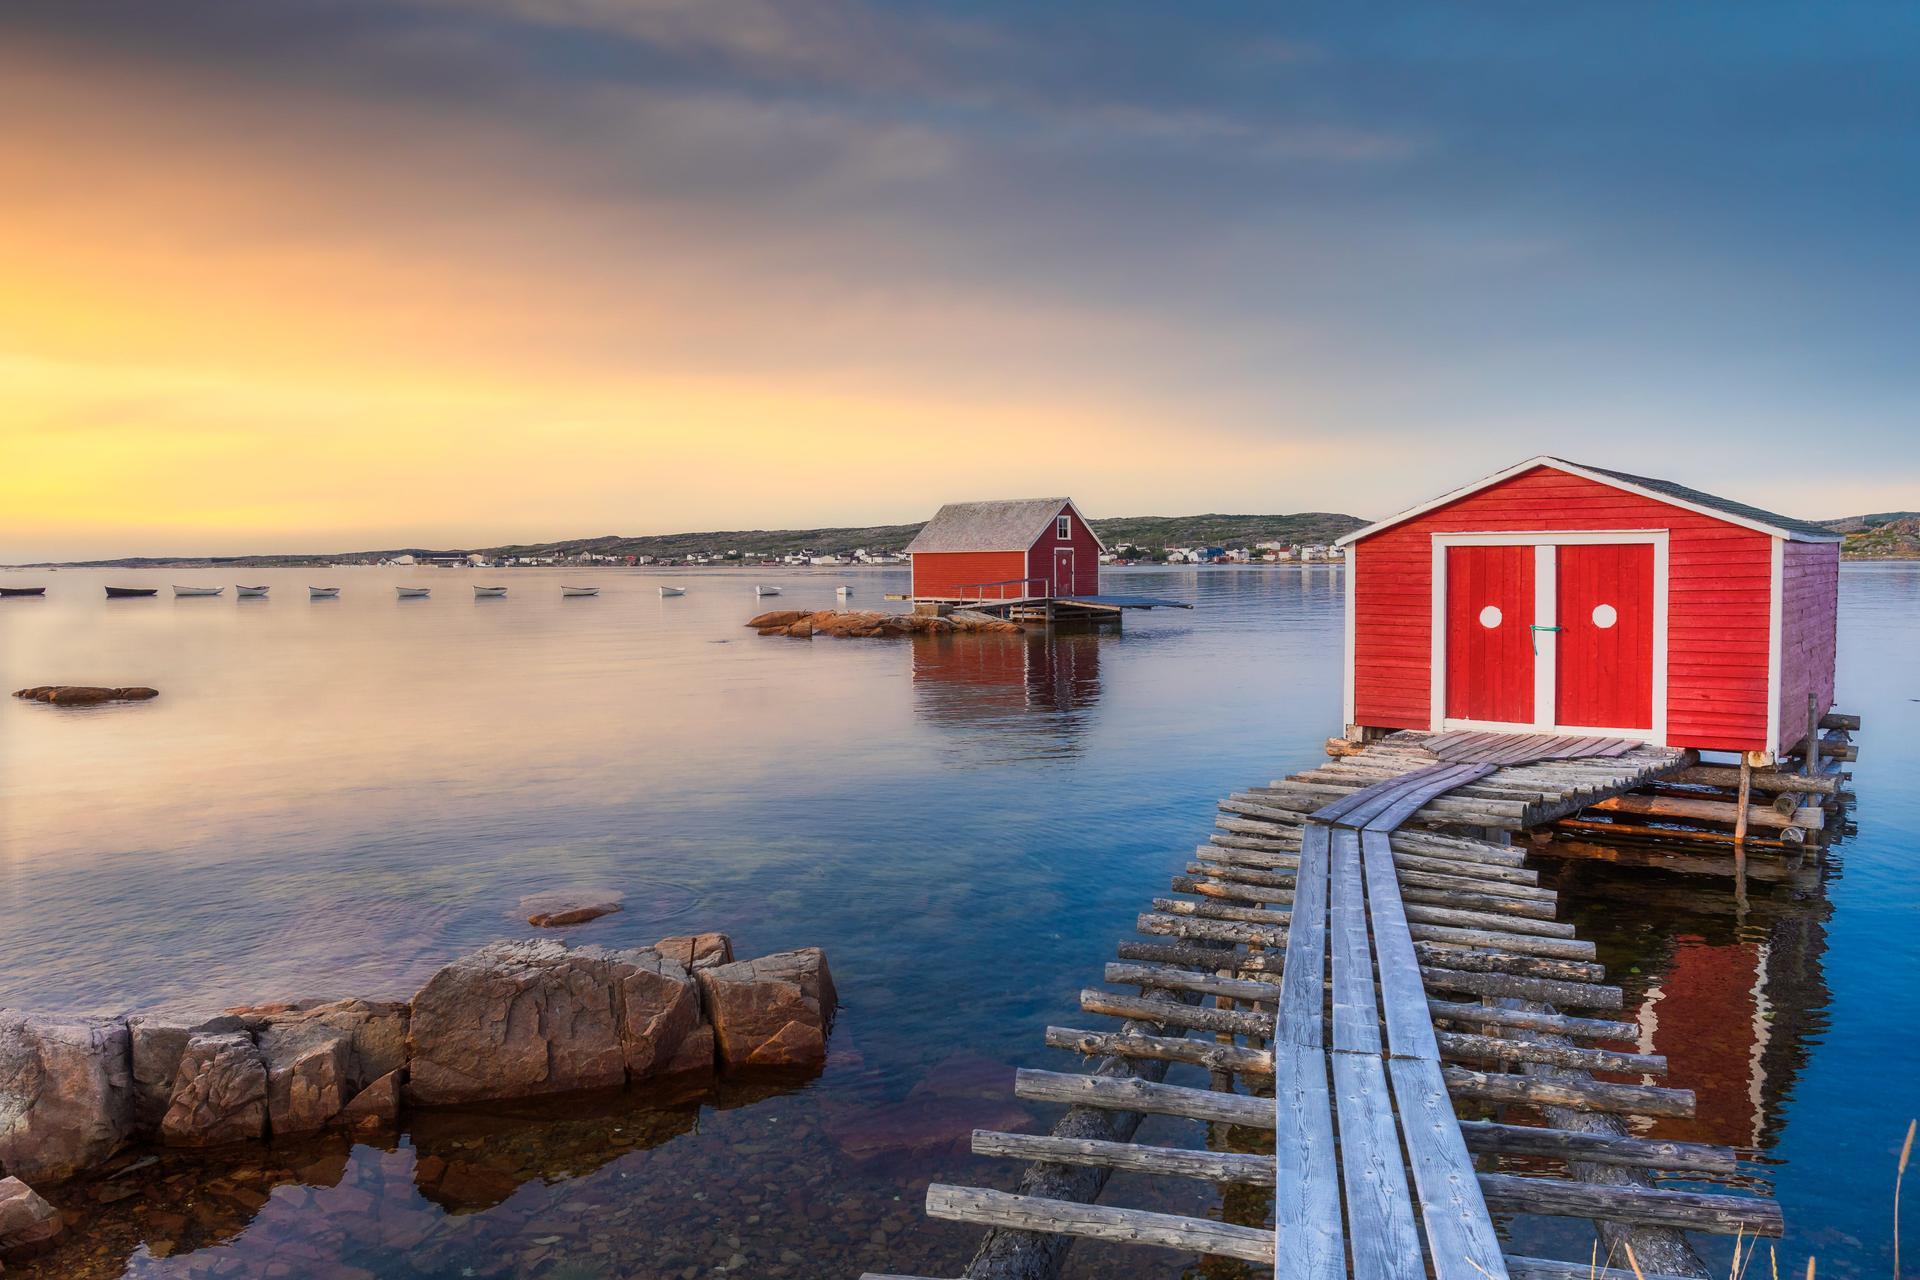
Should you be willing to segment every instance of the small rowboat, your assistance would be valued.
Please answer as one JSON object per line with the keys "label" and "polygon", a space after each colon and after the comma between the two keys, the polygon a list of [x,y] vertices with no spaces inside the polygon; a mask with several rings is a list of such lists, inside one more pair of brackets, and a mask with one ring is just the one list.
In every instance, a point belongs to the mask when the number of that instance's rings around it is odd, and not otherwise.
{"label": "small rowboat", "polygon": [[127,598],[150,597],[157,595],[157,588],[130,588],[109,586],[105,588],[107,598]]}
{"label": "small rowboat", "polygon": [[664,598],[685,596],[687,589],[683,587],[660,586],[658,589],[660,597]]}
{"label": "small rowboat", "polygon": [[430,597],[430,588],[400,586],[395,588],[399,599],[418,599]]}
{"label": "small rowboat", "polygon": [[217,597],[223,593],[224,587],[197,587],[174,585],[172,589],[175,598],[192,597],[196,598],[205,597]]}
{"label": "small rowboat", "polygon": [[0,587],[0,597],[33,597],[44,596],[46,588],[41,586],[33,587]]}
{"label": "small rowboat", "polygon": [[776,586],[756,586],[754,589],[756,597],[773,596],[777,596],[782,593],[782,589]]}
{"label": "small rowboat", "polygon": [[236,596],[243,598],[263,598],[267,596],[270,590],[269,586],[252,586],[236,585]]}
{"label": "small rowboat", "polygon": [[501,598],[506,596],[508,588],[504,586],[484,586],[476,585],[473,589],[476,598]]}
{"label": "small rowboat", "polygon": [[849,586],[843,585],[836,588],[836,595],[840,598],[844,599],[850,597],[853,593],[853,589]]}
{"label": "small rowboat", "polygon": [[340,587],[307,587],[307,596],[308,600],[338,600],[340,596]]}
{"label": "small rowboat", "polygon": [[583,587],[562,585],[562,592],[563,598],[594,597],[599,593],[600,587]]}

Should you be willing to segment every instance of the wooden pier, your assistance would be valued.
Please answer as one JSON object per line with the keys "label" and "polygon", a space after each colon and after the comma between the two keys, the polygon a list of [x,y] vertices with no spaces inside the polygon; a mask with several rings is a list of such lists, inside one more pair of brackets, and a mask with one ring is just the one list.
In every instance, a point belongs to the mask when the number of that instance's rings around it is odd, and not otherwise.
{"label": "wooden pier", "polygon": [[[1662,1175],[1698,1182],[1735,1173],[1730,1149],[1631,1136],[1631,1118],[1692,1115],[1692,1092],[1655,1085],[1665,1060],[1616,1046],[1637,1043],[1637,1027],[1615,1019],[1623,1000],[1508,835],[1554,822],[1698,765],[1695,753],[1614,739],[1480,733],[1397,733],[1325,765],[1222,800],[1216,831],[1137,924],[1142,939],[1122,942],[1101,987],[1081,992],[1082,1011],[1121,1020],[1118,1031],[1048,1027],[1047,1045],[1099,1059],[1089,1074],[1020,1070],[1015,1095],[1070,1108],[1048,1136],[976,1131],[975,1152],[1028,1162],[1017,1193],[936,1184],[928,1190],[927,1213],[992,1229],[963,1273],[970,1280],[1051,1277],[1077,1237],[1241,1259],[1288,1278],[1626,1280],[1628,1247],[1646,1280],[1706,1274],[1684,1232],[1777,1236],[1783,1227],[1777,1205],[1756,1195],[1663,1188]],[[1113,1169],[1271,1192],[1271,1227],[1093,1204]],[[1606,1266],[1507,1254],[1495,1221],[1511,1213],[1589,1218],[1599,1226]],[[1206,1150],[1147,1146],[1130,1140],[1146,1113],[1198,1119],[1210,1125]],[[1210,1089],[1165,1084],[1171,1064],[1206,1067]],[[1273,1157],[1233,1149],[1232,1128],[1272,1137]],[[1488,1171],[1489,1158],[1505,1158],[1522,1172]]]}

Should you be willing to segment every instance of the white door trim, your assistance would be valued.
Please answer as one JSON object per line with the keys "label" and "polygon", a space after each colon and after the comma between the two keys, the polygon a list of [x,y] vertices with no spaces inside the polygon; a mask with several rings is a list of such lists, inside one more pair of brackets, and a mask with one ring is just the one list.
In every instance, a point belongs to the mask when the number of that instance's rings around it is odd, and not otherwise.
{"label": "white door trim", "polygon": [[[1458,729],[1634,738],[1665,746],[1667,733],[1669,535],[1667,530],[1594,530],[1432,534],[1430,713],[1431,731]],[[1452,546],[1531,546],[1536,548],[1534,623],[1541,626],[1557,626],[1557,547],[1567,545],[1647,544],[1653,546],[1653,653],[1651,727],[1644,730],[1558,724],[1556,712],[1558,632],[1535,631],[1535,720],[1529,724],[1446,718],[1446,551]]]}

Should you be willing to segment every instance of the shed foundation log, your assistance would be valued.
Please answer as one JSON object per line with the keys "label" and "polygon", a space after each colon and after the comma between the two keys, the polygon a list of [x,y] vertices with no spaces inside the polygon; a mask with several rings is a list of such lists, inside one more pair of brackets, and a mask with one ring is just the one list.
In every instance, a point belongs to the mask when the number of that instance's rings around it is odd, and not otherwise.
{"label": "shed foundation log", "polygon": [[976,1155],[1088,1165],[1166,1176],[1178,1176],[1216,1183],[1274,1186],[1275,1164],[1272,1156],[1217,1152],[974,1130],[971,1148]]}
{"label": "shed foundation log", "polygon": [[1489,1208],[1497,1212],[1541,1214],[1726,1234],[1773,1237],[1783,1234],[1783,1218],[1777,1203],[1754,1197],[1572,1182],[1561,1179],[1482,1173],[1478,1179]]}
{"label": "shed foundation log", "polygon": [[1116,985],[1129,985],[1169,990],[1192,991],[1208,995],[1223,996],[1255,1003],[1273,1003],[1279,999],[1281,988],[1278,984],[1209,974],[1199,974],[1167,965],[1108,963],[1103,971],[1103,980]]}
{"label": "shed foundation log", "polygon": [[1737,1170],[1738,1160],[1732,1149],[1704,1144],[1629,1137],[1481,1121],[1461,1121],[1460,1126],[1466,1145],[1472,1151],[1557,1158],[1601,1164],[1615,1164],[1676,1173],[1731,1174]]}
{"label": "shed foundation log", "polygon": [[1146,1036],[1050,1027],[1045,1031],[1045,1043],[1049,1047],[1089,1056],[1112,1055],[1128,1058],[1190,1063],[1216,1071],[1229,1071],[1252,1076],[1271,1076],[1273,1071],[1272,1057],[1267,1051],[1190,1038]]}
{"label": "shed foundation log", "polygon": [[1280,948],[1284,946],[1287,933],[1285,928],[1228,921],[1218,921],[1161,914],[1143,914],[1137,918],[1136,927],[1142,934]]}
{"label": "shed foundation log", "polygon": [[1172,1001],[1122,995],[1091,988],[1080,992],[1080,1005],[1085,1012],[1157,1022],[1166,1026],[1182,1026],[1201,1030],[1251,1036],[1268,1036],[1272,1034],[1274,1020],[1271,1015],[1227,1009],[1189,1006]]}
{"label": "shed foundation log", "polygon": [[1471,972],[1502,973],[1582,984],[1600,984],[1606,976],[1604,966],[1594,962],[1536,957],[1483,948],[1466,948],[1433,943],[1417,943],[1414,949],[1421,962],[1436,968]]}
{"label": "shed foundation log", "polygon": [[1234,921],[1284,927],[1289,923],[1290,912],[1238,906],[1213,902],[1192,902],[1180,899],[1154,898],[1150,904],[1156,912],[1208,919]]}
{"label": "shed foundation log", "polygon": [[[1735,802],[1728,801],[1628,794],[1609,798],[1590,805],[1589,809],[1606,813],[1621,813],[1666,819],[1713,822],[1731,826],[1737,822],[1741,811]],[[1820,829],[1824,824],[1824,812],[1816,806],[1805,806],[1786,816],[1769,807],[1747,805],[1747,826],[1776,830],[1797,826],[1809,829]]]}
{"label": "shed foundation log", "polygon": [[[965,1280],[1048,1280],[1057,1274],[1072,1239],[1011,1228],[989,1231],[965,1271]],[[1098,1197],[1111,1171],[1084,1165],[1033,1164],[1023,1173],[1019,1190],[1026,1196],[1070,1202],[1090,1202]],[[1127,1142],[1137,1130],[1143,1113],[1075,1105],[1052,1127],[1052,1137]],[[1096,1062],[1089,1079],[1154,1083],[1163,1080],[1169,1065],[1166,1059],[1111,1055]],[[1149,1037],[1162,1029],[1151,1022],[1130,1022],[1121,1027],[1121,1035]],[[1229,949],[1192,946],[1184,949],[1213,958],[1213,963],[1231,962]]]}
{"label": "shed foundation log", "polygon": [[1505,1259],[1510,1280],[1692,1280],[1692,1273],[1686,1276],[1654,1272],[1644,1268],[1638,1273],[1631,1270],[1600,1266],[1587,1262],[1575,1263],[1521,1256],[1507,1255]]}
{"label": "shed foundation log", "polygon": [[[1791,774],[1769,769],[1751,770],[1751,787],[1755,791],[1771,794],[1787,792],[1814,792],[1828,796],[1837,796],[1846,790],[1847,775],[1832,773],[1814,776]],[[1699,765],[1669,775],[1668,782],[1697,786],[1708,786],[1733,791],[1740,785],[1740,770],[1737,766]]]}
{"label": "shed foundation log", "polygon": [[1458,1067],[1445,1067],[1442,1072],[1450,1095],[1482,1101],[1628,1114],[1688,1118],[1694,1114],[1695,1100],[1693,1091],[1652,1086],[1612,1084],[1577,1078],[1571,1073],[1562,1072],[1553,1077],[1483,1073]]}
{"label": "shed foundation log", "polygon": [[1819,726],[1823,729],[1839,729],[1851,731],[1860,731],[1863,722],[1859,715],[1829,711],[1820,717]]}
{"label": "shed foundation log", "polygon": [[1668,1064],[1663,1056],[1568,1046],[1557,1046],[1477,1034],[1441,1031],[1436,1034],[1443,1057],[1458,1061],[1507,1062],[1541,1062],[1576,1070],[1658,1074],[1665,1074]]}
{"label": "shed foundation log", "polygon": [[1452,1002],[1429,997],[1429,1012],[1434,1019],[1465,1025],[1508,1027],[1532,1032],[1594,1040],[1624,1041],[1633,1042],[1640,1031],[1635,1024],[1573,1016],[1542,1009],[1521,1007],[1516,1003],[1502,1003],[1493,1006]]}
{"label": "shed foundation log", "polygon": [[[1551,992],[1555,1003],[1563,1003],[1570,1008],[1616,1010],[1623,1007],[1623,998],[1619,987],[1597,984],[1567,983],[1500,973],[1478,973],[1422,966],[1422,979],[1430,994],[1435,991],[1491,997],[1509,997],[1533,1000],[1546,1000]],[[1607,1037],[1632,1039],[1636,1033],[1630,1031],[1626,1037]]]}
{"label": "shed foundation log", "polygon": [[[1607,822],[1570,818],[1556,821],[1555,829],[1592,837],[1626,838],[1639,840],[1668,841],[1726,846],[1734,839],[1728,832],[1688,830],[1680,828],[1660,827],[1628,821]],[[1789,852],[1797,848],[1780,839],[1749,836],[1745,840],[1745,848]]]}
{"label": "shed foundation log", "polygon": [[1271,1132],[1276,1124],[1273,1100],[1155,1083],[1137,1078],[1105,1077],[1022,1069],[1016,1071],[1015,1096],[1027,1100],[1143,1113],[1171,1115],[1191,1119],[1228,1124]]}
{"label": "shed foundation log", "polygon": [[1271,1231],[1165,1214],[1017,1195],[981,1189],[932,1184],[927,1195],[927,1212],[930,1217],[1035,1232],[1055,1233],[1133,1244],[1153,1245],[1188,1252],[1224,1256],[1271,1265],[1275,1243]]}
{"label": "shed foundation log", "polygon": [[1129,939],[1121,941],[1115,950],[1121,960],[1188,966],[1210,970],[1230,970],[1240,973],[1260,973],[1279,974],[1281,956],[1262,953],[1236,953],[1211,950],[1199,945],[1187,943],[1143,942]]}

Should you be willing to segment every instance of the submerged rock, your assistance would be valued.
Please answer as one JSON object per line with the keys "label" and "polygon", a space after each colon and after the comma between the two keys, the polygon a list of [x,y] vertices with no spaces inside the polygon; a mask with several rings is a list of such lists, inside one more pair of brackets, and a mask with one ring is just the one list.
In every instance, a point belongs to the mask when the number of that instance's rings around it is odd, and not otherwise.
{"label": "submerged rock", "polygon": [[604,961],[593,955],[571,953],[557,941],[496,942],[439,970],[414,998],[408,1040],[410,1062],[406,1096],[419,1104],[449,1104],[617,1086],[625,1081],[625,1069],[614,992]]}
{"label": "submerged rock", "polygon": [[158,690],[142,686],[125,687],[67,686],[55,685],[31,687],[15,691],[15,697],[66,706],[96,705],[113,701],[140,701],[158,697]]}
{"label": "submerged rock", "polygon": [[807,948],[705,969],[697,973],[712,1022],[722,1063],[729,1068],[747,1066],[815,1066],[826,1060],[826,1032],[838,1000],[822,950]]}
{"label": "submerged rock", "polygon": [[370,1083],[356,1094],[339,1113],[339,1121],[351,1132],[358,1135],[390,1129],[397,1126],[401,1102],[401,1071],[395,1070]]}
{"label": "submerged rock", "polygon": [[557,927],[587,922],[623,909],[623,895],[615,891],[597,890],[579,893],[546,893],[526,896],[520,900],[519,907],[530,925],[538,927]]}
{"label": "submerged rock", "polygon": [[58,1181],[107,1159],[128,1139],[132,1129],[133,1103],[129,1032],[125,1022],[0,1011],[0,1168],[18,1177]]}
{"label": "submerged rock", "polygon": [[194,1147],[214,1146],[264,1137],[266,1131],[268,1075],[265,1061],[250,1034],[243,1030],[194,1032],[189,1038],[180,1059],[170,1106],[161,1123],[160,1135],[166,1145]]}
{"label": "submerged rock", "polygon": [[64,1230],[64,1219],[53,1206],[17,1177],[0,1178],[0,1258],[15,1258],[29,1256],[43,1248]]}

